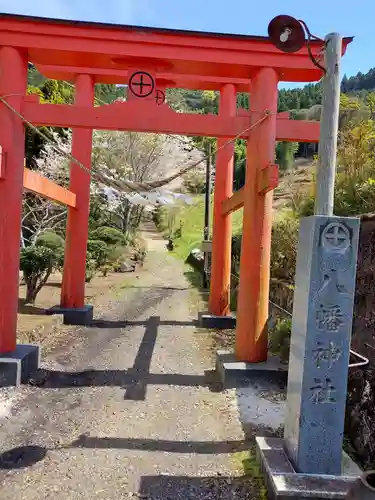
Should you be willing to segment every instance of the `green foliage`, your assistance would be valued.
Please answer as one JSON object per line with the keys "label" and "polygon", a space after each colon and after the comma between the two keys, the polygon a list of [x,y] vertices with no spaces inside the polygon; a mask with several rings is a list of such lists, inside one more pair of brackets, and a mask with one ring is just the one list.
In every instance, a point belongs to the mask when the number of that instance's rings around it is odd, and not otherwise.
{"label": "green foliage", "polygon": [[[45,79],[37,70],[34,66],[30,66],[28,72],[28,79],[30,84],[28,88],[28,94],[38,94],[42,103],[60,104],[73,102],[74,89],[66,83],[61,81]],[[46,144],[46,140],[31,129],[27,128],[26,133],[25,150],[26,166],[32,169],[36,169],[37,165],[36,161],[40,156]],[[52,130],[58,133],[63,140],[66,136],[66,131],[57,128],[53,129],[48,127],[42,127],[41,131],[53,140]]]}
{"label": "green foliage", "polygon": [[101,101],[105,103],[111,103],[120,97],[125,97],[125,89],[122,87],[118,87],[113,84],[97,84],[95,87],[95,97]]}
{"label": "green foliage", "polygon": [[38,246],[42,246],[50,249],[54,251],[64,251],[64,247],[65,243],[64,239],[56,233],[52,231],[46,231],[39,236],[36,240],[35,245]]}
{"label": "green foliage", "polygon": [[372,68],[365,74],[358,72],[357,75],[348,78],[345,74],[341,84],[341,91],[345,93],[352,92],[357,92],[361,90],[371,90],[375,89],[375,68]]}
{"label": "green foliage", "polygon": [[40,89],[43,95],[43,99],[47,102],[55,104],[73,103],[74,99],[74,90],[71,86],[66,83],[62,81],[54,80],[46,80],[43,85]]}
{"label": "green foliage", "polygon": [[283,362],[287,362],[289,358],[290,344],[291,333],[292,323],[291,319],[278,319],[276,324],[270,333],[270,349],[272,353],[278,354]]}
{"label": "green foliage", "polygon": [[295,142],[278,142],[276,148],[276,156],[280,171],[284,172],[292,167],[294,163],[296,153],[298,152],[299,143]]}
{"label": "green foliage", "polygon": [[94,277],[96,272],[96,262],[92,255],[89,251],[87,251],[86,258],[86,264],[85,281],[86,283],[90,283]]}
{"label": "green foliage", "polygon": [[29,246],[21,250],[20,261],[20,268],[23,273],[26,286],[26,294],[25,303],[34,303],[37,295],[47,281],[56,263],[54,252],[51,248],[40,246]]}
{"label": "green foliage", "polygon": [[52,249],[41,246],[29,246],[21,250],[20,261],[20,268],[27,276],[30,275],[43,272],[50,267],[53,263],[54,255]]}
{"label": "green foliage", "polygon": [[312,106],[317,104],[321,104],[322,95],[322,91],[321,83],[311,84],[306,85],[302,88],[290,89],[279,89],[278,108],[279,112],[285,111],[305,109],[311,108]]}
{"label": "green foliage", "polygon": [[108,263],[109,256],[111,251],[111,249],[104,241],[100,240],[94,240],[92,239],[87,241],[87,250],[91,256],[92,260],[95,260],[96,266],[98,268]]}
{"label": "green foliage", "polygon": [[153,221],[158,229],[162,231],[166,228],[164,227],[162,227],[162,222],[166,221],[165,220],[163,216],[163,211],[165,210],[163,206],[157,206],[154,210],[152,215]]}
{"label": "green foliage", "polygon": [[40,247],[48,248],[53,252],[54,256],[54,267],[62,268],[64,261],[65,240],[61,236],[56,233],[52,231],[47,231],[43,233],[36,239],[35,246]]}
{"label": "green foliage", "polygon": [[117,229],[110,227],[103,226],[93,231],[90,235],[90,239],[95,240],[100,240],[111,246],[118,245],[126,245],[126,240],[125,236],[122,232]]}
{"label": "green foliage", "polygon": [[206,181],[205,178],[205,173],[202,171],[191,171],[184,176],[183,180],[183,184],[187,192],[194,194],[201,194],[205,192]]}
{"label": "green foliage", "polygon": [[288,283],[294,283],[294,278],[297,252],[299,220],[291,216],[274,221],[272,228],[271,253],[271,279],[279,280]]}
{"label": "green foliage", "polygon": [[43,75],[40,74],[36,67],[31,64],[29,64],[28,71],[28,85],[37,88],[42,86],[46,79]]}
{"label": "green foliage", "polygon": [[133,252],[133,260],[143,265],[144,262],[147,254],[147,248],[145,240],[143,238],[137,237],[139,238],[135,238],[132,242]]}

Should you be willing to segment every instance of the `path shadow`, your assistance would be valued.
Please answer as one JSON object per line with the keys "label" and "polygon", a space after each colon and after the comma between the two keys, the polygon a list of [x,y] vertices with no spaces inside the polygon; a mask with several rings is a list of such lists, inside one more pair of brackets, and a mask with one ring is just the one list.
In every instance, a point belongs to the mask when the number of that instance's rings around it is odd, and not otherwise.
{"label": "path shadow", "polygon": [[14,448],[5,452],[0,455],[0,469],[4,470],[19,469],[26,468],[31,466],[37,463],[45,458],[47,453],[47,448],[34,445],[28,445],[30,446],[25,446]]}
{"label": "path shadow", "polygon": [[[147,326],[147,320],[139,321],[113,320],[98,319],[93,321],[85,326],[96,328],[103,328],[107,329],[114,328],[125,328],[131,326]],[[159,326],[192,326],[197,327],[199,324],[197,320],[185,321],[166,320],[164,321],[159,321]]]}
{"label": "path shadow", "polygon": [[237,441],[233,440],[223,441],[180,441],[153,439],[131,438],[93,437],[85,435],[81,435],[69,445],[69,448],[108,449],[121,449],[171,453],[186,454],[210,454],[214,455],[235,453],[247,450],[249,445],[246,441],[242,440]]}
{"label": "path shadow", "polygon": [[[99,370],[89,369],[78,372],[71,372],[47,370],[39,370],[31,376],[28,384],[48,389],[53,388],[91,387],[117,386],[125,389],[124,400],[145,401],[148,385],[164,385],[186,387],[207,387],[213,392],[219,392],[220,386],[213,371],[206,371],[201,375],[195,375],[172,373],[162,373],[158,374],[150,373],[150,367],[159,327],[161,325],[175,325],[190,326],[192,322],[161,321],[159,317],[151,317],[147,320],[138,322],[113,322],[112,328],[121,328],[131,325],[145,325],[145,331],[132,367],[125,370]],[[105,322],[103,328],[109,328]]]}
{"label": "path shadow", "polygon": [[234,477],[218,475],[214,475],[198,477],[190,476],[175,476],[163,474],[164,475],[146,476],[141,477],[138,494],[140,498],[148,498],[154,500],[195,500],[199,499],[214,500],[253,499],[258,498],[258,488],[254,488],[250,482],[242,477]]}
{"label": "path shadow", "polygon": [[46,315],[47,313],[47,309],[38,307],[31,304],[27,304],[25,303],[25,299],[19,298],[18,301],[18,312],[19,314],[30,315]]}

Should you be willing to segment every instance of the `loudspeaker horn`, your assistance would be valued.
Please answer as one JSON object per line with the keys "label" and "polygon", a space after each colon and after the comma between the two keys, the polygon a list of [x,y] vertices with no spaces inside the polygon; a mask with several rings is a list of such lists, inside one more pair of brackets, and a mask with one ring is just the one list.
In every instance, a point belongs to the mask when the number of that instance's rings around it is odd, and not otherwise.
{"label": "loudspeaker horn", "polygon": [[305,33],[302,24],[296,19],[290,16],[284,15],[279,15],[270,22],[268,26],[268,31],[269,37],[274,45],[283,52],[293,53],[301,49],[305,42]]}

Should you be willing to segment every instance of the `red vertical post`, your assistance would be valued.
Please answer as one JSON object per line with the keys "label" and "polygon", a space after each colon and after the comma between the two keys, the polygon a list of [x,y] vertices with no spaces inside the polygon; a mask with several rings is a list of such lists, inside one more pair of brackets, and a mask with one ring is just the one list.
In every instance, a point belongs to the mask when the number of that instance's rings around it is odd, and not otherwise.
{"label": "red vertical post", "polygon": [[[22,202],[25,143],[25,130],[22,120],[13,112],[0,102],[0,143],[2,147],[2,176],[0,180],[0,353],[4,353],[14,351],[16,347],[16,338],[19,280],[20,237]],[[27,61],[26,54],[14,48],[5,46],[0,48],[0,95],[5,98],[10,105],[20,113],[23,97],[26,93],[27,79]]]}
{"label": "red vertical post", "polygon": [[[90,174],[72,161],[70,169],[70,190],[76,194],[76,208],[68,208],[64,269],[61,297],[61,306],[68,308],[79,308],[84,306],[85,280],[89,214],[90,196]],[[72,142],[72,155],[87,168],[91,169],[92,137],[92,129],[73,129]],[[78,75],[75,82],[75,105],[93,107],[94,95],[94,83],[90,75]]]}
{"label": "red vertical post", "polygon": [[240,276],[237,318],[236,341],[236,358],[241,361],[260,362],[267,360],[268,340],[268,313],[272,216],[272,190],[263,195],[258,192],[258,183],[262,169],[275,162],[275,157],[277,97],[278,93],[277,89],[278,79],[277,73],[271,68],[261,68],[252,79],[250,100],[251,116],[251,123],[254,124],[263,117],[265,112],[270,112],[269,116],[263,121],[250,130],[247,151],[247,167],[244,191],[243,225],[240,268]]}
{"label": "red vertical post", "polygon": [[[231,214],[222,215],[222,202],[233,194],[233,175],[234,153],[234,142],[228,143],[228,139],[218,139],[217,144],[218,149],[216,157],[216,166],[214,196],[213,226],[212,249],[212,260],[209,305],[209,310],[213,315],[224,316],[229,313],[230,297],[232,218]],[[219,111],[220,115],[233,117],[236,116],[236,90],[235,86],[231,84],[227,84],[221,89]]]}

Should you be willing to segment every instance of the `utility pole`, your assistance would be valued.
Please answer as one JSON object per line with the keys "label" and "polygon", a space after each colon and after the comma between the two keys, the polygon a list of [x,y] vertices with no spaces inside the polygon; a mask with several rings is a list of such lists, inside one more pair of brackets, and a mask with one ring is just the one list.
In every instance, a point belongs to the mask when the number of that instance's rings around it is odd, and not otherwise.
{"label": "utility pole", "polygon": [[[205,193],[205,201],[204,224],[204,231],[203,235],[204,241],[208,241],[210,236],[210,205],[211,183],[211,145],[209,142],[207,145],[206,176]],[[203,288],[208,290],[209,286],[209,254],[206,250],[204,253],[204,261],[203,284]]]}
{"label": "utility pole", "polygon": [[314,211],[315,215],[322,215],[333,216],[334,191],[336,168],[337,142],[340,98],[340,65],[342,50],[342,37],[337,33],[330,33],[325,38],[324,66],[326,70],[322,84],[322,110],[320,126],[320,134],[317,171],[316,184],[316,195]]}

